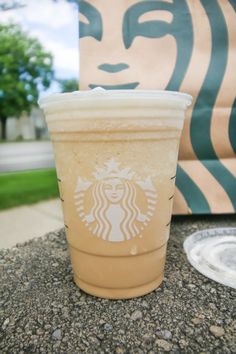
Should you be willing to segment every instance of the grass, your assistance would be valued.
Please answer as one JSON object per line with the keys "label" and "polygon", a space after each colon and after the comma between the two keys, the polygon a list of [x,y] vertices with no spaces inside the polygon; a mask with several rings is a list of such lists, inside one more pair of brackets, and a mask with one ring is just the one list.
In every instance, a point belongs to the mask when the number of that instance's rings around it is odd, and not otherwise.
{"label": "grass", "polygon": [[58,197],[59,195],[56,173],[55,169],[48,169],[44,170],[38,170],[23,172],[12,173],[8,173],[0,174],[0,210],[6,209],[22,205],[25,205],[35,203],[44,200]]}

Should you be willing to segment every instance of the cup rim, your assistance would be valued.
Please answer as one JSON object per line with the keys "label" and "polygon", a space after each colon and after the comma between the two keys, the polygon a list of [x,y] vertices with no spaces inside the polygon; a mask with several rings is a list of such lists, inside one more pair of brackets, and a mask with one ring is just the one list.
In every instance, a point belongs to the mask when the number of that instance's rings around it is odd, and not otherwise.
{"label": "cup rim", "polygon": [[38,101],[40,108],[45,109],[52,108],[52,107],[56,108],[64,103],[77,103],[85,107],[91,108],[91,102],[94,105],[98,104],[100,106],[109,107],[109,102],[113,103],[111,104],[117,103],[124,104],[127,108],[127,105],[138,102],[142,99],[142,102],[148,102],[150,105],[150,100],[154,105],[159,101],[163,101],[167,104],[167,101],[178,104],[183,104],[186,108],[191,105],[192,101],[192,96],[186,93],[176,91],[160,90],[105,90],[99,87],[92,90],[77,91],[66,93],[56,93],[40,98]]}

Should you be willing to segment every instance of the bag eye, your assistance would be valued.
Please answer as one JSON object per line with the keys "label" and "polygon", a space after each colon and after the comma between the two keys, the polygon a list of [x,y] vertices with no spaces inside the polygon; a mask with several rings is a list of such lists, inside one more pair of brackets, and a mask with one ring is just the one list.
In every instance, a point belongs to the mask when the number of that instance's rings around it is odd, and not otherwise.
{"label": "bag eye", "polygon": [[87,37],[92,37],[99,41],[101,41],[102,37],[102,19],[101,15],[97,9],[92,5],[88,3],[85,1],[81,1],[79,4],[80,18],[79,26],[79,30],[80,38]]}
{"label": "bag eye", "polygon": [[124,16],[123,23],[123,39],[126,49],[130,47],[135,37],[140,36],[148,38],[158,38],[163,36],[167,34],[169,30],[170,23],[173,19],[173,15],[171,12],[171,8],[172,4],[164,2],[148,1],[144,1],[133,5],[129,7]]}

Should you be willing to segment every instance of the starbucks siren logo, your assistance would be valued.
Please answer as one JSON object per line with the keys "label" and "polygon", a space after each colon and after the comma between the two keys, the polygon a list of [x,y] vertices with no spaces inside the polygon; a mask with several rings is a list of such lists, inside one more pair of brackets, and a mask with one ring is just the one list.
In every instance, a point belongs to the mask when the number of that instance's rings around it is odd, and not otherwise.
{"label": "starbucks siren logo", "polygon": [[120,169],[120,163],[113,159],[106,161],[103,168],[96,167],[96,171],[93,174],[93,180],[85,180],[78,176],[77,185],[75,191],[75,205],[80,218],[93,235],[104,240],[114,242],[119,242],[129,240],[137,236],[142,236],[141,233],[148,224],[152,217],[156,208],[157,196],[155,188],[149,176],[144,180],[134,177],[137,175],[128,168]]}

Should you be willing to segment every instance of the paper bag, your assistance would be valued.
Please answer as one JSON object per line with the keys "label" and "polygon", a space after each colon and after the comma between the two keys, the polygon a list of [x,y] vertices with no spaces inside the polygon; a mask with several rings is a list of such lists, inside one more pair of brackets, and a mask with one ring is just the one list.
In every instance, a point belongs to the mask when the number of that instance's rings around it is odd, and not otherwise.
{"label": "paper bag", "polygon": [[111,0],[89,0],[79,2],[80,20],[80,89],[84,90],[100,86],[109,89],[165,89],[190,93],[195,99],[188,113],[181,139],[173,214],[236,213],[236,110],[235,106],[236,86],[236,27],[235,0],[167,0],[163,1]]}

